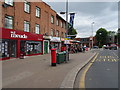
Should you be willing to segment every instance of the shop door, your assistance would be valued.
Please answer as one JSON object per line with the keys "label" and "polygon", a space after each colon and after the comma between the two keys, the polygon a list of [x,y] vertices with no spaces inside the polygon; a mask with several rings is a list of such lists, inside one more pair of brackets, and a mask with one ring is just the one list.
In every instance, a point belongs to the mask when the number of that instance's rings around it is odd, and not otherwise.
{"label": "shop door", "polygon": [[44,43],[44,54],[48,53],[48,42],[46,40]]}
{"label": "shop door", "polygon": [[10,48],[9,46],[10,52],[10,57],[16,57],[16,40],[10,40]]}

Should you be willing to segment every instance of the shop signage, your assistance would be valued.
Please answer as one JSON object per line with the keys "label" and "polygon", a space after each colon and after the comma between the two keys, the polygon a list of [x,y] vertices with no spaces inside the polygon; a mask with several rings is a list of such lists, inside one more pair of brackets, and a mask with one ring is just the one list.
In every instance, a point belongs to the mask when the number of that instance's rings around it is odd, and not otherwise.
{"label": "shop signage", "polygon": [[27,39],[27,35],[23,34],[24,35],[16,34],[16,32],[14,31],[9,32],[11,33],[11,37],[14,38],[22,38]]}
{"label": "shop signage", "polygon": [[51,37],[51,40],[49,41],[54,42],[61,42],[60,37]]}
{"label": "shop signage", "polygon": [[64,44],[70,44],[70,40],[66,40],[65,39]]}

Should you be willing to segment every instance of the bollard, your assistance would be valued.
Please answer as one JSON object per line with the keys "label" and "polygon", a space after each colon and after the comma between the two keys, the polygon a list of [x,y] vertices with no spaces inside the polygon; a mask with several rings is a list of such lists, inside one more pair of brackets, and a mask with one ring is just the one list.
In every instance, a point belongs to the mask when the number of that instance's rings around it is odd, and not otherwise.
{"label": "bollard", "polygon": [[56,66],[56,50],[57,49],[53,48],[51,50],[51,64],[52,66]]}

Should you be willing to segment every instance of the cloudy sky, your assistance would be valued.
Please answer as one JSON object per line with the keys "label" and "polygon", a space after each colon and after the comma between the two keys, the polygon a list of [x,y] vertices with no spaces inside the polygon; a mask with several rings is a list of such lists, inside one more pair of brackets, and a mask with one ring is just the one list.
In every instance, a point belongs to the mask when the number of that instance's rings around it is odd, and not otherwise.
{"label": "cloudy sky", "polygon": [[[92,22],[96,22],[95,23],[93,27],[94,36],[96,32],[100,27],[104,28],[109,31],[117,31],[118,25],[118,2],[111,2],[113,1],[109,2],[80,2],[76,1],[74,3],[73,0],[72,1],[72,2],[70,2],[69,3],[69,12],[74,12],[76,13],[74,23],[74,27],[77,31],[78,32],[77,37],[88,37],[92,35]],[[44,1],[47,3],[51,6],[51,8],[57,12],[57,13],[65,19],[65,15],[61,15],[59,14],[61,11],[65,11],[65,2],[55,2],[55,0],[51,0],[51,2],[48,2]]]}

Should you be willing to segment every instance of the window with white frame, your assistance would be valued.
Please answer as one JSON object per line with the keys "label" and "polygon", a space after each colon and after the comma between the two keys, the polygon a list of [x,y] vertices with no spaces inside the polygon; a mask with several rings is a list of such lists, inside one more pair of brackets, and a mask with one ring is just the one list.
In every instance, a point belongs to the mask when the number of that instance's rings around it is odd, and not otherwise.
{"label": "window with white frame", "polygon": [[13,6],[13,0],[5,0],[5,3],[11,6]]}
{"label": "window with white frame", "polygon": [[57,18],[56,25],[59,26],[59,20]]}
{"label": "window with white frame", "polygon": [[61,32],[61,37],[65,37],[63,35],[63,32]]}
{"label": "window with white frame", "polygon": [[30,30],[30,22],[26,21],[24,21],[24,30],[25,32],[29,32]]}
{"label": "window with white frame", "polygon": [[30,2],[28,2],[25,0],[24,3],[24,11],[28,13],[30,13]]}
{"label": "window with white frame", "polygon": [[40,17],[40,8],[38,7],[36,7],[36,17]]}
{"label": "window with white frame", "polygon": [[55,30],[51,29],[51,36],[54,36],[54,31]]}
{"label": "window with white frame", "polygon": [[40,34],[40,25],[38,24],[36,24],[35,31],[36,34]]}
{"label": "window with white frame", "polygon": [[4,27],[9,29],[13,29],[13,17],[11,16],[5,16],[5,26]]}
{"label": "window with white frame", "polygon": [[63,27],[63,24],[61,20],[61,27]]}
{"label": "window with white frame", "polygon": [[54,24],[54,17],[55,16],[51,15],[51,23]]}
{"label": "window with white frame", "polygon": [[59,31],[57,29],[56,34],[56,36],[59,36]]}

